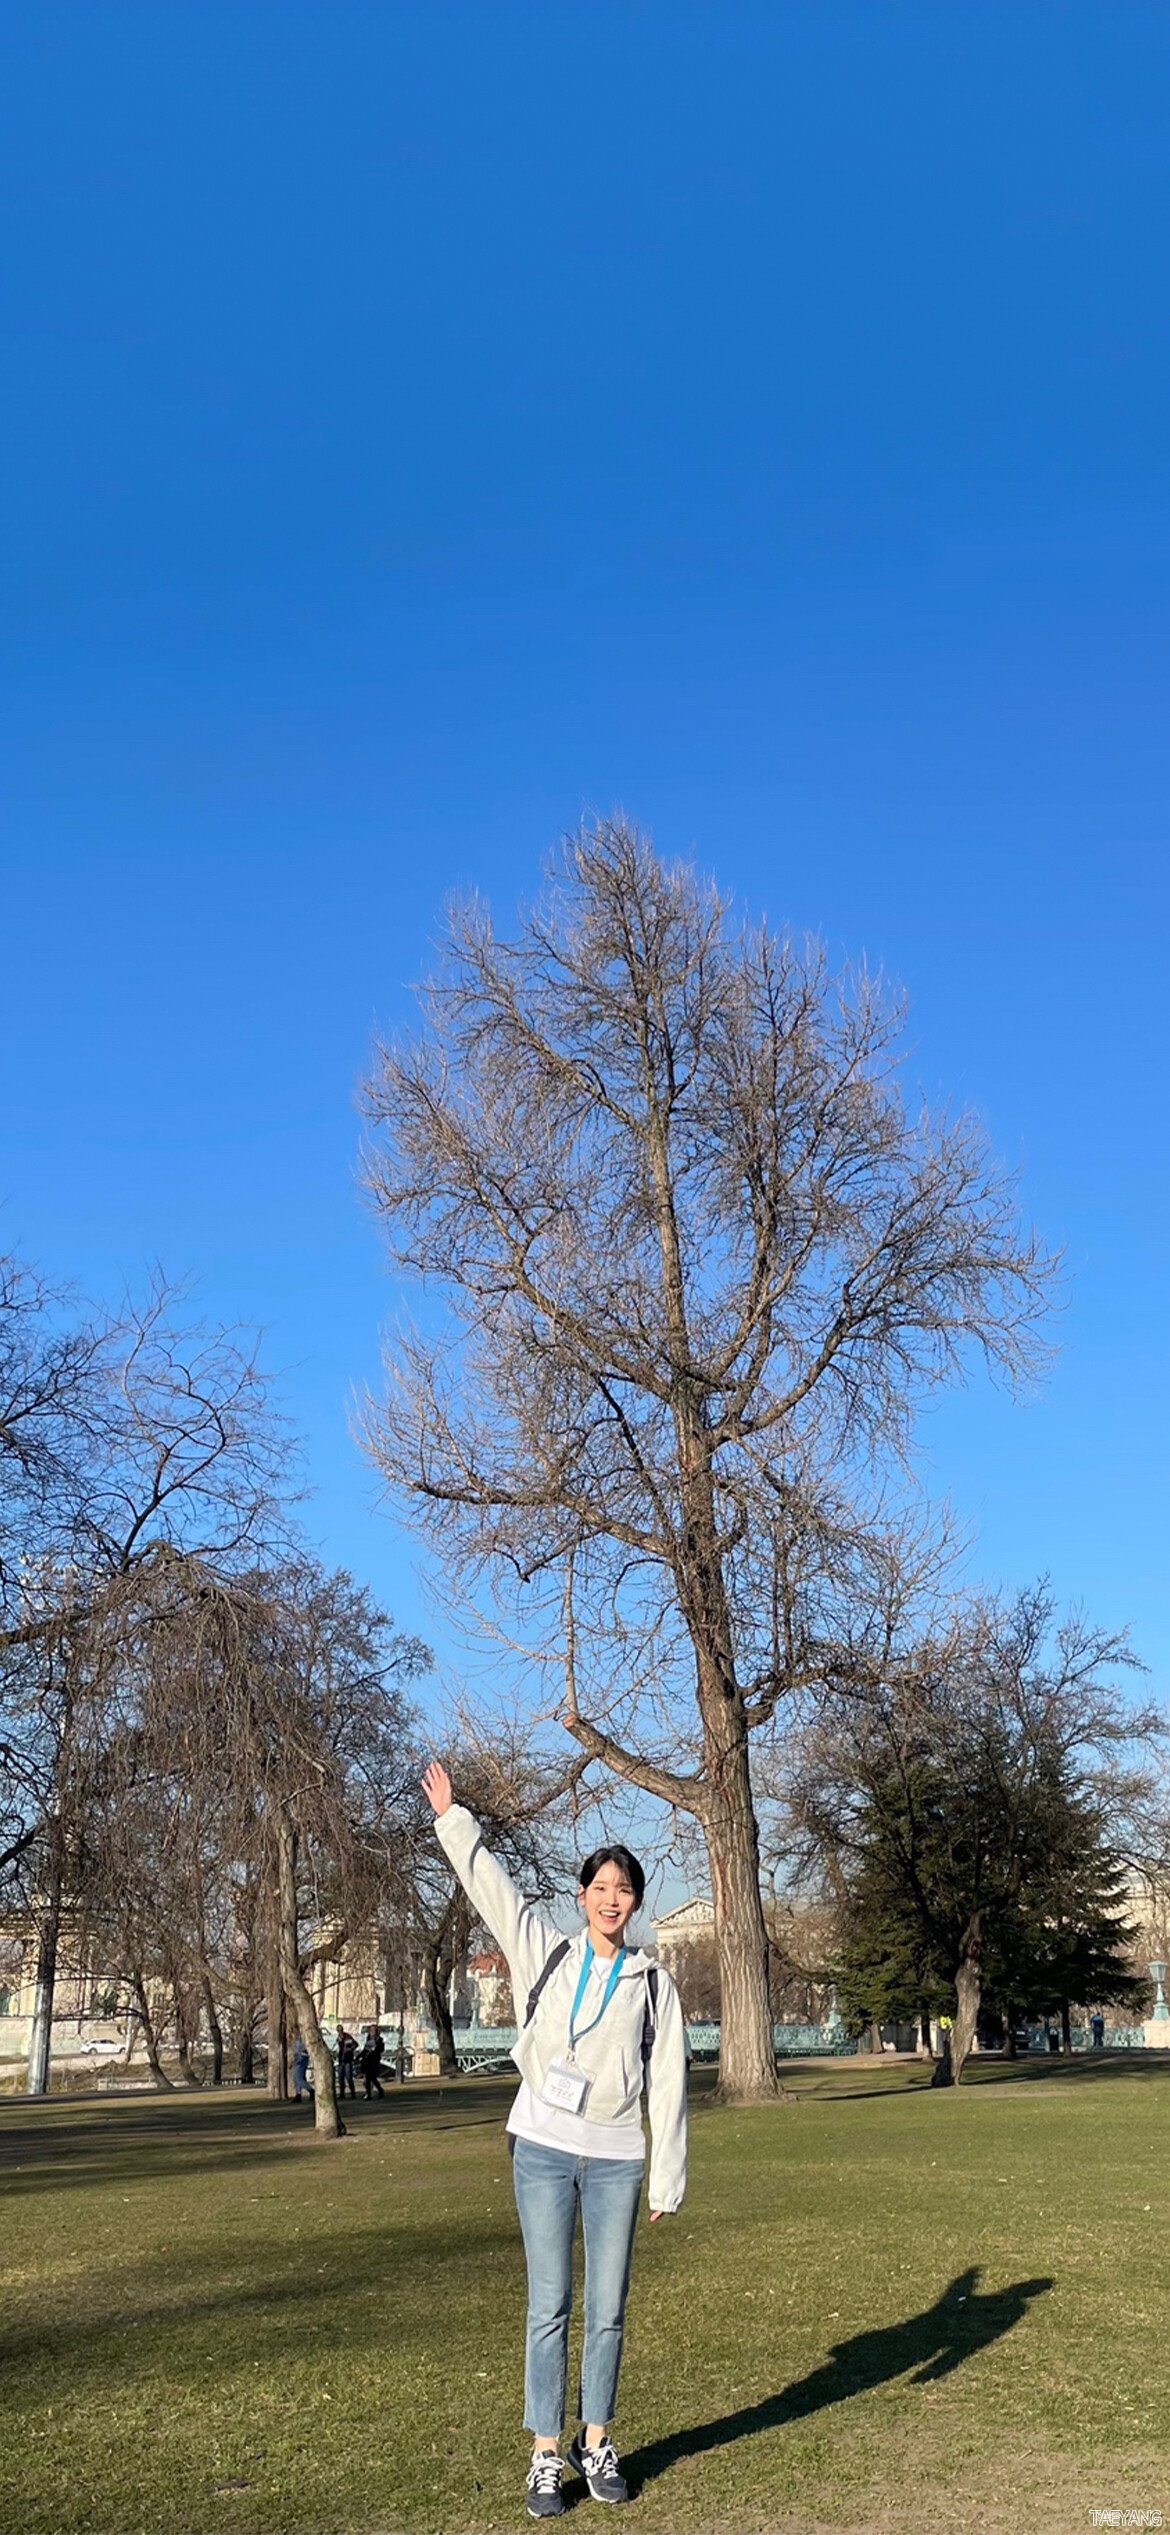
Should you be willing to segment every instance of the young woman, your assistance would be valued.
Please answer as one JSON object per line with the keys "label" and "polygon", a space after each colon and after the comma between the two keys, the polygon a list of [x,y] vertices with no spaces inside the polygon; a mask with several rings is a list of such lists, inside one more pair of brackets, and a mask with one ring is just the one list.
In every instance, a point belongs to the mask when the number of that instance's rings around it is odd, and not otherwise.
{"label": "young woman", "polygon": [[454,1801],[446,1769],[432,1761],[421,1782],[436,1814],[438,1839],[476,1909],[508,1960],[519,2032],[513,2055],[523,2078],[508,2118],[517,2206],[527,2259],[528,2291],[524,2424],[535,2440],[526,2491],[530,2517],[560,2515],[565,2462],[558,2451],[564,2426],[574,2233],[580,2208],[585,2246],[584,2343],[579,2402],[580,2421],[566,2460],[583,2475],[594,2500],[619,2503],[629,2496],[609,2432],[615,2409],[632,2247],[645,2155],[639,2103],[645,2086],[652,2138],[648,2196],[652,2223],[680,2207],[686,2183],[686,2045],[681,2006],[672,1980],[643,1951],[625,1944],[625,1930],[644,1897],[643,1870],[625,1846],[602,1847],[583,1862],[578,1896],[586,1926],[570,1941],[527,1903],[487,1848],[473,1815]]}

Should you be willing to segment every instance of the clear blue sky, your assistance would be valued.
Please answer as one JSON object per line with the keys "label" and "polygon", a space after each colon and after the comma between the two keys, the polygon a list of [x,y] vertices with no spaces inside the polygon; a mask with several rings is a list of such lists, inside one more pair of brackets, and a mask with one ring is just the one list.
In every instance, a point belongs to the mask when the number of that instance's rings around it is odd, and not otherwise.
{"label": "clear blue sky", "polygon": [[347,1433],[347,1391],[373,1371],[390,1293],[356,1193],[354,1091],[375,1024],[398,1018],[449,889],[476,882],[506,914],[561,827],[621,802],[671,851],[692,849],[743,902],[885,964],[910,990],[918,1070],[929,1091],[978,1102],[1070,1271],[1058,1370],[1026,1408],[972,1389],[930,1419],[932,1476],[979,1531],[978,1569],[1007,1583],[1040,1571],[1165,1661],[1165,960],[1170,520],[1170,20],[1164,7],[809,5],[484,5],[27,6],[0,9],[3,682],[2,1232],[51,1271],[108,1294],[151,1261],[197,1276],[209,1311],[260,1324],[308,1441],[316,1535],[417,1623],[413,1552],[383,1514]]}

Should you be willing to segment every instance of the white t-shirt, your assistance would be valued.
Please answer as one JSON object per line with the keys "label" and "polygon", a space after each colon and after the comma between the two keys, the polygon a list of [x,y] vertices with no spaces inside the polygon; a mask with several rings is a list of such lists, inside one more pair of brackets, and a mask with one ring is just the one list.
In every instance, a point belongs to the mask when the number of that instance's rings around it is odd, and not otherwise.
{"label": "white t-shirt", "polygon": [[601,2122],[546,2104],[523,2079],[508,2116],[507,2129],[511,2135],[578,2156],[589,2156],[643,2164],[645,2159],[645,2140],[641,2124],[629,2121]]}

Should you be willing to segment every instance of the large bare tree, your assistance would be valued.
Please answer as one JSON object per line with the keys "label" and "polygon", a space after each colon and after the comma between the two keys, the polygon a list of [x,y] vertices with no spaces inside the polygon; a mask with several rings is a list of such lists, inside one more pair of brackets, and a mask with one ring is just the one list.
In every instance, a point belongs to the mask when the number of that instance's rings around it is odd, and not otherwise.
{"label": "large bare tree", "polygon": [[500,939],[480,902],[454,909],[418,1033],[381,1048],[369,1087],[369,1186],[398,1264],[423,1285],[423,1324],[391,1340],[389,1396],[370,1413],[370,1443],[386,1475],[462,1588],[487,1574],[540,1614],[542,1653],[565,1663],[564,1723],[585,1753],[702,1825],[710,1867],[723,1996],[722,2085],[729,2094],[766,2097],[775,2087],[750,1751],[788,1691],[815,1676],[823,1538],[879,1492],[881,1463],[906,1451],[915,1399],[976,1353],[1012,1381],[1030,1369],[1050,1271],[974,1119],[937,1117],[907,1101],[898,1070],[900,1011],[865,974],[831,976],[822,951],[757,926],[734,929],[715,891],[618,820],[574,838],[514,938]]}

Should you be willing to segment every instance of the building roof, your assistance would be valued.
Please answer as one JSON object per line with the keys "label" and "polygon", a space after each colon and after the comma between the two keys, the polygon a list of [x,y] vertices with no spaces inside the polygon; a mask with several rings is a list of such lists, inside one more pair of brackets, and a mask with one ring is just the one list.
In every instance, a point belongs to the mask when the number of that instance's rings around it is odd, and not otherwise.
{"label": "building roof", "polygon": [[[714,1907],[709,1895],[696,1895],[657,1918],[654,1923],[657,1935],[665,1934],[668,1940],[690,1934],[708,1934],[714,1929]],[[777,1896],[761,1894],[766,1922],[770,1924],[813,1916],[823,1905],[802,1894]]]}
{"label": "building roof", "polygon": [[656,1935],[665,1931],[672,1935],[709,1930],[713,1926],[714,1916],[713,1904],[708,1896],[700,1895],[692,1897],[657,1918],[654,1923]]}

